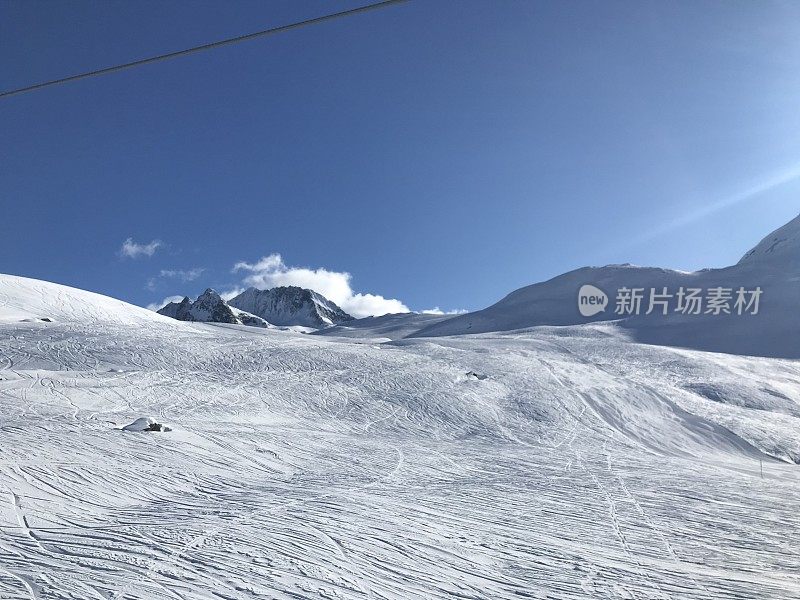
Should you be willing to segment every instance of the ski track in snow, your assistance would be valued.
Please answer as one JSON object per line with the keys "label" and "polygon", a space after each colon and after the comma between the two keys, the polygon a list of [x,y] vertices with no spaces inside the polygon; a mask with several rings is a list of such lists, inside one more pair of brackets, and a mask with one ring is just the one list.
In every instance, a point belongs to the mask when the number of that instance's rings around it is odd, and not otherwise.
{"label": "ski track in snow", "polygon": [[[798,453],[800,366],[797,361],[756,359],[643,346],[603,336],[601,329],[519,332],[374,344],[272,331],[141,320],[136,326],[112,320],[93,320],[66,294],[59,301],[72,316],[47,323],[0,323],[0,599],[163,599],[315,598],[338,599],[534,598],[737,599],[800,597],[800,479],[797,467],[783,460]],[[125,433],[114,427],[148,414],[175,427],[169,434]],[[692,393],[690,385],[710,382],[731,395],[729,405]],[[468,369],[488,375],[484,381],[464,377]]]}

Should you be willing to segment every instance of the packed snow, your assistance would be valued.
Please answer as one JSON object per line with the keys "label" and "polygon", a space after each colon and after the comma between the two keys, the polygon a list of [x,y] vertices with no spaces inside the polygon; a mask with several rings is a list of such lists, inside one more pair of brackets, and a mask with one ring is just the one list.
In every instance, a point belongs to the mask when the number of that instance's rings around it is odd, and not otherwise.
{"label": "packed snow", "polygon": [[[800,597],[800,361],[739,356],[638,344],[624,328],[607,323],[380,342],[367,327],[362,338],[311,336],[273,329],[176,321],[96,294],[18,277],[0,276],[0,451],[0,598],[20,599],[489,598],[790,599]],[[119,425],[142,419],[171,424],[170,433],[124,432]]]}

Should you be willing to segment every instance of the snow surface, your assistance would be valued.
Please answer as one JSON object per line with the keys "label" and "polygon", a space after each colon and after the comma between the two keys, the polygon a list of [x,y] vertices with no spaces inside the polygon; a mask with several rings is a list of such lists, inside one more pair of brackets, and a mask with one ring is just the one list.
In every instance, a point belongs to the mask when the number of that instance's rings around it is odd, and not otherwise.
{"label": "snow surface", "polygon": [[354,320],[344,323],[315,331],[313,335],[335,336],[353,338],[383,338],[389,340],[401,339],[418,331],[423,327],[449,319],[453,315],[436,315],[408,312],[410,313],[394,313],[376,317],[372,316]]}
{"label": "snow surface", "polygon": [[[279,330],[175,321],[118,301],[48,283],[0,275],[0,534],[0,598],[195,599],[309,598],[346,599],[544,598],[735,599],[800,598],[800,472],[793,462],[800,459],[800,361],[744,357],[632,343],[629,332],[607,323],[389,342],[304,335]],[[176,426],[170,434],[130,435],[115,428],[144,414]],[[20,321],[47,315],[53,323]],[[483,381],[465,375],[470,371],[488,376]]]}

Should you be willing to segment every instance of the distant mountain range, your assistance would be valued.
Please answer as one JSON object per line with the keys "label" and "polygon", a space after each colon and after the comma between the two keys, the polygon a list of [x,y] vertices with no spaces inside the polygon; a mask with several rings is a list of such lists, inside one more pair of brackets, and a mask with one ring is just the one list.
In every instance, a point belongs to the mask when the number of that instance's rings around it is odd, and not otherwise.
{"label": "distant mountain range", "polygon": [[178,320],[188,321],[236,324],[266,328],[272,325],[279,326],[298,326],[317,329],[352,321],[353,317],[346,313],[334,303],[323,296],[311,290],[293,286],[283,286],[261,291],[251,287],[227,302],[215,291],[209,288],[193,302],[187,296],[180,302],[171,302],[156,312]]}

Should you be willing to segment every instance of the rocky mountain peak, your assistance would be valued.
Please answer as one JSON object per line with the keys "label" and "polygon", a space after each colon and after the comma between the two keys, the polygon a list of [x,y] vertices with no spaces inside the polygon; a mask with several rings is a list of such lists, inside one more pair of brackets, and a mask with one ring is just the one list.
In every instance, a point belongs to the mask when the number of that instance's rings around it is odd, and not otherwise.
{"label": "rocky mountain peak", "polygon": [[251,287],[229,301],[229,305],[258,316],[276,325],[285,326],[298,326],[321,328],[353,320],[353,318],[334,303],[315,291],[295,286],[282,286],[264,290]]}

